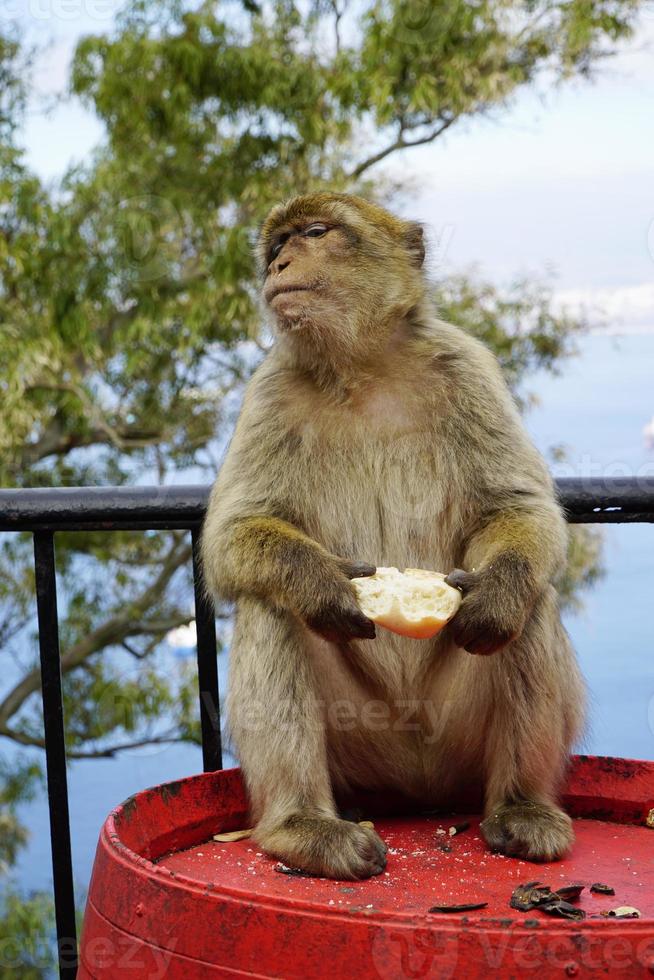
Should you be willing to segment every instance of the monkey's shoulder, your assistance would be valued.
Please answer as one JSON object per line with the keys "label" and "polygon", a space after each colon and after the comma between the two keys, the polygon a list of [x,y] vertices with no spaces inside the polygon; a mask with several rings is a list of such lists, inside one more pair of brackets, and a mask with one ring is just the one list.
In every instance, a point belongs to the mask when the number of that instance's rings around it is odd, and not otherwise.
{"label": "monkey's shoulder", "polygon": [[496,425],[513,427],[521,424],[515,399],[509,389],[497,357],[483,342],[453,324],[435,318],[422,324],[415,341],[414,351],[418,361],[423,365],[428,365],[431,382],[431,390],[438,398],[446,397],[452,418],[468,417],[471,423],[478,418]]}
{"label": "monkey's shoulder", "polygon": [[501,370],[497,357],[484,343],[457,326],[434,317],[427,318],[421,323],[416,335],[414,350],[421,362],[431,365],[431,370],[456,379],[467,378],[485,378],[496,383],[502,383]]}

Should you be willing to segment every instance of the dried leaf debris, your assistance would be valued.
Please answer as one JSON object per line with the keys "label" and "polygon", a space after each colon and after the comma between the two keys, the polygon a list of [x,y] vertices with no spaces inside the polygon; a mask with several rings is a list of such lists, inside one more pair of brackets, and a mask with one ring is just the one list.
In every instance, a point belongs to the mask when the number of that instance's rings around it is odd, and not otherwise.
{"label": "dried leaf debris", "polygon": [[482,902],[478,903],[467,903],[448,905],[437,905],[432,907],[427,911],[430,913],[457,913],[480,910],[486,908],[489,904],[486,902]]}
{"label": "dried leaf debris", "polygon": [[593,893],[606,895],[610,896],[615,895],[615,889],[607,884],[601,883],[595,883],[590,886],[590,892]]}
{"label": "dried leaf debris", "polygon": [[549,915],[576,920],[581,920],[585,918],[586,914],[584,910],[571,904],[578,899],[584,888],[582,884],[572,884],[552,891],[550,887],[537,881],[532,881],[519,886],[514,891],[509,902],[510,907],[523,912],[538,909]]}

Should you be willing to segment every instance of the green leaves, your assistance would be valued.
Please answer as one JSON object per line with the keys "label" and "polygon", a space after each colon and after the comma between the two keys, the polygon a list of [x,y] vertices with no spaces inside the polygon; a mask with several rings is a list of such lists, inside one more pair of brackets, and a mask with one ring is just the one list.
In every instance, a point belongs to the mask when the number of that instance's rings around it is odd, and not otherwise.
{"label": "green leaves", "polygon": [[[18,755],[10,765],[0,756],[0,879],[15,862],[19,850],[26,842],[28,834],[18,818],[17,805],[32,800],[38,786],[42,781],[42,773],[40,767],[32,762],[27,762]],[[0,919],[0,936],[2,925]]]}
{"label": "green leaves", "polygon": [[52,941],[54,926],[54,907],[50,897],[41,893],[33,895],[26,899],[10,889],[3,888],[0,904],[0,980],[12,980],[19,976],[23,980],[46,980],[56,968],[55,946]]}
{"label": "green leaves", "polygon": [[12,138],[24,110],[27,96],[27,85],[24,73],[29,63],[21,49],[18,39],[14,34],[6,33],[0,36],[0,140],[4,143],[8,143]]}

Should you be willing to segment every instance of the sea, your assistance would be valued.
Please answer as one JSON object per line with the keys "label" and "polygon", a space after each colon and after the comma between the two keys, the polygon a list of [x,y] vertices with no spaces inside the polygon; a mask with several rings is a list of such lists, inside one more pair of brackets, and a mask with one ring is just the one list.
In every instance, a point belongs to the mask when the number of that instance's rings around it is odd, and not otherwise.
{"label": "sea", "polygon": [[[566,624],[575,645],[589,689],[590,723],[582,748],[584,752],[654,760],[654,525],[605,525],[603,561],[606,575],[583,596],[583,609],[566,615]],[[539,448],[547,454],[554,446],[563,451],[563,458],[550,462],[554,474],[574,476],[654,476],[654,450],[648,444],[644,430],[654,417],[654,331],[630,335],[587,334],[578,343],[578,354],[565,361],[558,376],[540,371],[529,379],[528,390],[535,400],[526,417],[526,425]],[[201,752],[196,746],[170,745],[131,751],[117,758],[72,762],[68,771],[74,870],[78,901],[83,903],[101,824],[114,806],[138,790],[202,771]],[[16,865],[11,879],[25,892],[52,887],[47,801],[43,796],[21,808],[21,816],[31,836]],[[228,655],[219,656],[221,691],[225,691],[228,681]],[[236,764],[229,753],[224,764]]]}

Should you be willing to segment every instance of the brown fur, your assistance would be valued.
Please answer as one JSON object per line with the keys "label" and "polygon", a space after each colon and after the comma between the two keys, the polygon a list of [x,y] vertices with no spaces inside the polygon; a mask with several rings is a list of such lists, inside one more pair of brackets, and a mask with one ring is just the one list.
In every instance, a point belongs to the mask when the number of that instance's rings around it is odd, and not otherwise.
{"label": "brown fur", "polygon": [[[259,250],[267,269],[263,290],[274,315],[277,342],[250,382],[236,432],[212,494],[203,535],[204,572],[211,591],[237,601],[229,702],[230,723],[250,792],[260,845],[289,863],[334,877],[364,877],[383,866],[381,841],[338,820],[334,798],[359,788],[395,791],[434,805],[444,805],[468,785],[485,787],[485,833],[490,846],[532,859],[560,857],[571,842],[570,822],[555,804],[569,749],[583,722],[583,688],[571,647],[560,621],[552,579],[565,561],[566,529],[545,464],[529,441],[493,356],[479,342],[437,318],[426,300],[420,228],[355,197],[318,194],[275,207],[263,227]],[[372,571],[360,562],[449,571],[465,595],[451,626],[431,641],[410,640],[379,629],[376,635],[357,607],[349,578]],[[321,238],[301,234],[315,220],[330,227]],[[270,254],[281,228],[292,233],[274,259]],[[284,283],[298,291],[274,293]]]}

